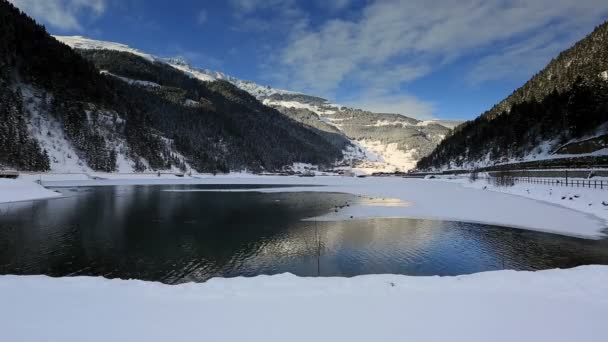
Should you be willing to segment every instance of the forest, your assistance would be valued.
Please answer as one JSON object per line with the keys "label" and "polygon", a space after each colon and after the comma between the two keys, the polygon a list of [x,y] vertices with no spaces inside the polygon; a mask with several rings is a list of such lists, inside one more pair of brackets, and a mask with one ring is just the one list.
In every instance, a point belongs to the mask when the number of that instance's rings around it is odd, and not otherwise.
{"label": "forest", "polygon": [[551,61],[546,68],[536,74],[533,78],[507,98],[474,120],[460,125],[429,155],[418,162],[417,168],[421,170],[460,168],[466,168],[477,162],[488,166],[522,158],[538,149],[543,144],[550,144],[553,153],[558,151],[561,146],[571,140],[602,133],[597,131],[608,119],[608,23],[604,23],[596,28],[591,34]]}
{"label": "forest", "polygon": [[[59,121],[72,146],[91,169],[110,172],[115,170],[119,141],[126,141],[128,146],[125,152],[137,171],[166,169],[173,166],[184,170],[187,164],[198,172],[227,172],[231,170],[279,170],[296,162],[330,165],[342,157],[342,151],[326,135],[315,128],[296,121],[263,104],[247,93],[224,81],[201,82],[162,62],[151,62],[137,56],[115,51],[75,51],[51,37],[45,29],[5,0],[0,0],[0,95],[3,100],[0,106],[0,166],[22,170],[44,171],[49,169],[49,157],[28,131],[29,111],[36,110]],[[40,108],[27,108],[21,94],[20,87],[34,88],[45,98]],[[100,119],[105,115],[114,117],[112,126],[108,126]],[[150,87],[130,80],[155,82],[158,86]]]}

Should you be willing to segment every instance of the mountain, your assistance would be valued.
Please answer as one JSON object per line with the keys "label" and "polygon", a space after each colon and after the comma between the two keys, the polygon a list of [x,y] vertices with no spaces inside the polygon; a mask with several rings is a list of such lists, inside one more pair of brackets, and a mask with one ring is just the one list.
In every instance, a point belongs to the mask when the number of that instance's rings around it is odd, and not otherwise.
{"label": "mountain", "polygon": [[531,165],[568,165],[575,163],[595,164],[607,162],[608,150],[608,22],[599,26],[589,35],[551,61],[546,67],[508,97],[474,120],[458,126],[432,153],[418,162],[417,166],[420,170],[475,168],[503,164],[526,162]]}
{"label": "mountain", "polygon": [[111,50],[74,50],[53,38],[30,18],[5,0],[0,1],[0,166],[22,170],[85,172],[93,170],[130,172],[148,170],[194,170],[202,172],[226,172],[230,170],[277,171],[297,163],[307,163],[330,167],[344,158],[343,151],[325,133],[296,121],[263,104],[250,94],[217,77],[211,82],[204,82],[185,73],[169,63],[116,43]]}
{"label": "mountain", "polygon": [[345,157],[340,166],[347,168],[355,168],[366,172],[383,171],[403,171],[413,168],[418,160],[432,151],[435,146],[460,122],[441,120],[420,121],[402,115],[374,113],[345,107],[333,104],[322,98],[285,90],[260,85],[250,81],[244,81],[217,71],[192,67],[184,58],[160,58],[119,43],[99,41],[80,36],[55,36],[56,39],[80,51],[83,56],[90,60],[99,68],[119,77],[140,81],[157,80],[152,74],[132,73],[133,67],[126,62],[116,63],[100,57],[102,51],[112,51],[132,54],[154,63],[168,65],[191,77],[204,82],[225,81],[250,94],[264,104],[277,110],[289,118],[313,128],[335,147],[344,151]]}
{"label": "mountain", "polygon": [[383,171],[391,172],[398,171],[405,171],[413,168],[418,160],[432,151],[446,135],[450,133],[451,129],[439,123],[435,120],[423,121],[396,114],[377,113],[335,105],[321,98],[297,94],[275,94],[264,98],[264,103],[275,108],[288,116],[301,115],[315,116],[321,124],[330,127],[342,133],[356,145],[359,152],[363,157],[353,158],[353,166],[366,172]]}

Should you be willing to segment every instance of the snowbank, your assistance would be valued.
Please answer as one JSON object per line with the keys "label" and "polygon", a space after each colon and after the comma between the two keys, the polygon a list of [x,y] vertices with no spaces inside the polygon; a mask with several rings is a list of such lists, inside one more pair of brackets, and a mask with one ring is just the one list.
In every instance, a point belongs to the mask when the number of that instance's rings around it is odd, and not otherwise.
{"label": "snowbank", "polygon": [[0,203],[23,201],[35,199],[41,199],[61,196],[60,194],[49,190],[33,182],[24,180],[0,179]]}
{"label": "snowbank", "polygon": [[454,277],[414,277],[394,275],[376,275],[351,278],[299,278],[289,274],[250,278],[214,279],[202,284],[187,284],[174,286],[131,280],[109,280],[101,278],[50,278],[43,276],[0,276],[0,340],[29,342],[48,341],[146,341],[307,341],[496,341],[605,341],[608,310],[608,266],[586,266],[574,269],[533,272],[501,271]]}

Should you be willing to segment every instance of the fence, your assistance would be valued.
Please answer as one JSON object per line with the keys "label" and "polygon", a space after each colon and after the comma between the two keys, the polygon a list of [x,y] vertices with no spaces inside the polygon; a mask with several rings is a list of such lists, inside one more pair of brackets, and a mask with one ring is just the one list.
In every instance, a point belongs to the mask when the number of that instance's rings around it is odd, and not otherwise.
{"label": "fence", "polygon": [[546,185],[559,186],[580,187],[587,188],[604,189],[608,190],[608,180],[578,179],[569,179],[567,178],[563,179],[547,178],[525,177],[510,177],[514,183],[519,183],[542,184]]}

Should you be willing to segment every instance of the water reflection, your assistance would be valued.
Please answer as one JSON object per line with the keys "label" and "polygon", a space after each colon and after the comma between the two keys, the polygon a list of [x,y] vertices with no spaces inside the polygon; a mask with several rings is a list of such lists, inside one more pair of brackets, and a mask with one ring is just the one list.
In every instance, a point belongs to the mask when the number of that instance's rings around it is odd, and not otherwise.
{"label": "water reflection", "polygon": [[68,196],[60,199],[0,205],[0,274],[94,275],[162,281],[168,283],[205,280],[217,276],[248,276],[289,272],[304,276],[350,276],[374,273],[394,273],[416,275],[452,275],[507,268],[528,270],[558,267],[571,267],[584,264],[608,264],[608,247],[606,241],[591,241],[542,233],[465,223],[422,220],[393,219],[352,220],[333,222],[315,222],[302,219],[319,216],[338,207],[364,200],[351,195],[326,193],[176,192],[163,190],[185,190],[192,186],[125,186],[113,187],[60,189]]}

